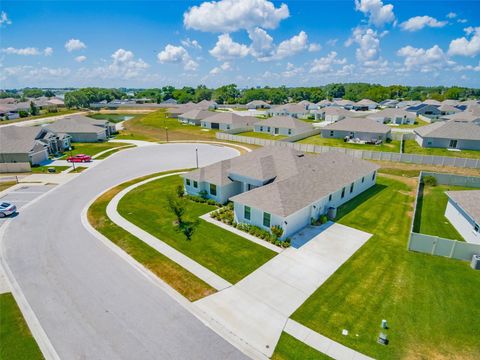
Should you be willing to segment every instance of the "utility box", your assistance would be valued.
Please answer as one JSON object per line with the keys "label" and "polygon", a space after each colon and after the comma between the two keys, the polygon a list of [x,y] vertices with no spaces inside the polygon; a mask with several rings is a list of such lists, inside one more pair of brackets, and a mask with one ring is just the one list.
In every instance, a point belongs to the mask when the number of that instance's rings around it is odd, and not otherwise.
{"label": "utility box", "polygon": [[49,172],[47,173],[56,173],[56,168],[54,167],[48,167],[47,171]]}
{"label": "utility box", "polygon": [[480,270],[480,255],[476,254],[472,256],[471,267],[472,269],[476,270]]}
{"label": "utility box", "polygon": [[329,207],[327,213],[327,218],[330,220],[334,220],[337,214],[337,209],[333,207]]}

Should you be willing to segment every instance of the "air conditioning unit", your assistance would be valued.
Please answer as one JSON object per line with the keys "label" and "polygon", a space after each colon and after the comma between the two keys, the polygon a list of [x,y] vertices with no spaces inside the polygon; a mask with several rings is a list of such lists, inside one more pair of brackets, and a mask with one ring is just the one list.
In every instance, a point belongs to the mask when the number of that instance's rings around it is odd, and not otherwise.
{"label": "air conditioning unit", "polygon": [[480,270],[480,255],[476,254],[477,255],[473,255],[472,258],[471,265],[472,269],[476,270]]}

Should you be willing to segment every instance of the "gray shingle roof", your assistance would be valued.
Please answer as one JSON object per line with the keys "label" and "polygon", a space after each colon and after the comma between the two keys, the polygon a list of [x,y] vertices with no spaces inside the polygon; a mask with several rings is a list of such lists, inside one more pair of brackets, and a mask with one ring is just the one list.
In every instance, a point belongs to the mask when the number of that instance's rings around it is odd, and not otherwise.
{"label": "gray shingle roof", "polygon": [[291,103],[287,104],[274,106],[271,110],[274,112],[285,111],[289,113],[300,113],[304,114],[309,112],[306,108],[306,106],[300,104]]}
{"label": "gray shingle roof", "polygon": [[43,129],[40,127],[31,127],[9,126],[0,127],[0,153],[11,154],[25,153],[29,153],[33,149],[37,143],[36,139],[39,134]]}
{"label": "gray shingle roof", "polygon": [[452,121],[441,121],[425,126],[418,128],[413,131],[421,137],[436,138],[450,139],[463,140],[480,140],[480,125],[475,124],[471,122],[467,122],[451,120]]}
{"label": "gray shingle roof", "polygon": [[459,205],[477,224],[480,224],[480,190],[466,190],[462,191],[447,191],[446,194],[449,198]]}
{"label": "gray shingle roof", "polygon": [[367,116],[367,118],[375,119],[380,118],[385,118],[400,117],[410,119],[414,119],[416,118],[416,114],[412,112],[409,112],[403,109],[397,108],[387,108],[380,111],[374,113]]}
{"label": "gray shingle roof", "polygon": [[328,125],[322,128],[322,130],[352,131],[363,132],[369,132],[373,133],[388,134],[392,129],[386,125],[382,124],[370,119],[358,118],[346,118],[339,121]]}
{"label": "gray shingle roof", "polygon": [[44,127],[58,133],[100,133],[105,130],[105,126],[110,123],[105,120],[97,119],[93,119],[85,116],[79,115],[75,115],[62,118]]}
{"label": "gray shingle roof", "polygon": [[258,118],[250,116],[241,116],[231,112],[221,112],[219,113],[213,113],[213,116],[209,116],[206,121],[212,123],[226,124],[230,125],[241,126],[251,126],[258,121]]}
{"label": "gray shingle roof", "polygon": [[274,116],[272,117],[258,122],[254,125],[263,126],[268,126],[282,128],[297,129],[301,129],[307,131],[312,130],[313,126],[309,123],[289,116]]}
{"label": "gray shingle roof", "polygon": [[189,111],[178,116],[180,117],[188,119],[197,120],[202,120],[214,115],[215,115],[215,113],[211,111],[199,109],[192,109],[194,110],[189,110]]}

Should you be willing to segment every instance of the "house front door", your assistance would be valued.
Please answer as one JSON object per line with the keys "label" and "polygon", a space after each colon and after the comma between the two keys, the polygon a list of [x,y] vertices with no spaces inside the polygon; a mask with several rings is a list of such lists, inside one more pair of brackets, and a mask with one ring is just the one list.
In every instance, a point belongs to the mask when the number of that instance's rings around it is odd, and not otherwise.
{"label": "house front door", "polygon": [[449,147],[450,148],[456,148],[457,146],[457,140],[450,140]]}
{"label": "house front door", "polygon": [[274,134],[276,134],[276,136],[279,132],[279,128],[275,128],[274,130]]}

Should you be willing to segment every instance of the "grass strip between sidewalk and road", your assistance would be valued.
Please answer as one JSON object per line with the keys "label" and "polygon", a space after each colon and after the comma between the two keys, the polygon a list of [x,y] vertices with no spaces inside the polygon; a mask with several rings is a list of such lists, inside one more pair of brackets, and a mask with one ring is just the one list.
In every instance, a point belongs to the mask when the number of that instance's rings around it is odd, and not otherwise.
{"label": "grass strip between sidewalk and road", "polygon": [[12,294],[10,293],[0,294],[0,359],[25,360],[29,360],[44,359],[44,358],[24,319],[22,314]]}
{"label": "grass strip between sidewalk and road", "polygon": [[127,187],[141,181],[154,177],[180,171],[173,171],[153,174],[126,182],[111,189],[104,193],[95,200],[88,210],[88,219],[90,223],[94,228],[111,241],[156,275],[189,300],[194,301],[211,294],[215,292],[216,290],[200,279],[179,265],[111,221],[106,214],[106,209],[108,204],[114,196]]}
{"label": "grass strip between sidewalk and road", "polygon": [[320,352],[297,339],[290,335],[285,332],[283,332],[275,349],[275,351],[271,358],[273,360],[331,360],[332,358]]}

